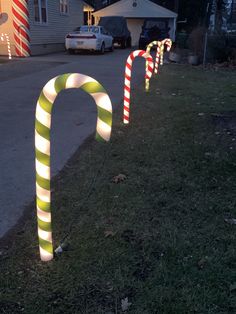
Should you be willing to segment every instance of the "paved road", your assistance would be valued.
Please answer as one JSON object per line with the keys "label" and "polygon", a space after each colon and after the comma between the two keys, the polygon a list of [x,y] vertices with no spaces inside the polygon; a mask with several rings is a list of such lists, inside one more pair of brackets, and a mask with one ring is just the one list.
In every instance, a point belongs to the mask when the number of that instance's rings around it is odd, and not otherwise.
{"label": "paved road", "polygon": [[[103,55],[84,54],[71,56],[64,53],[55,54],[14,61],[10,63],[0,65],[0,153],[0,238],[15,224],[22,214],[25,206],[32,201],[35,194],[34,151],[34,117],[37,98],[42,88],[47,81],[57,75],[70,72],[79,72],[93,77],[99,81],[109,93],[114,107],[120,104],[123,92],[123,82],[125,62],[130,51],[117,49],[112,53],[107,53]],[[52,174],[54,175],[59,171],[74,152],[95,129],[96,119],[96,106],[91,97],[81,90],[68,90],[61,93],[56,100],[52,121]],[[134,61],[133,73],[134,79],[132,83],[133,87],[142,80],[144,73],[144,61],[141,57]]]}

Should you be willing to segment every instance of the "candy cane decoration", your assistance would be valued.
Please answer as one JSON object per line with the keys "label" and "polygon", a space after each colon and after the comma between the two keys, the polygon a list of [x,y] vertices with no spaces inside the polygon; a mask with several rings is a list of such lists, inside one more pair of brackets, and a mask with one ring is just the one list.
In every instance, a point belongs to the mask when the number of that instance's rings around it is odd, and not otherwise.
{"label": "candy cane decoration", "polygon": [[129,122],[129,118],[130,98],[130,88],[131,76],[132,64],[133,60],[137,57],[141,57],[145,58],[147,63],[145,79],[146,79],[145,86],[146,92],[149,88],[149,81],[152,75],[154,65],[153,62],[152,56],[148,53],[143,50],[137,50],[133,52],[129,55],[129,56],[126,63],[125,74],[124,98],[124,107],[123,122],[126,124],[130,123]]}
{"label": "candy cane decoration", "polygon": [[30,47],[29,26],[29,17],[28,4],[28,0],[12,0],[13,23],[14,29],[14,33],[15,47],[16,55],[20,57],[28,57],[30,54]]}
{"label": "candy cane decoration", "polygon": [[[146,52],[149,53],[150,53],[151,49],[153,46],[157,46],[157,50],[155,63],[154,68],[154,73],[157,73],[158,71],[158,67],[160,58],[161,48],[161,42],[159,41],[154,41],[150,43],[149,44],[146,49]],[[146,61],[146,63],[146,68],[148,65]]]}
{"label": "candy cane decoration", "polygon": [[50,139],[51,117],[51,113],[54,102],[59,92],[65,89],[76,88],[80,88],[91,95],[96,102],[98,114],[96,130],[96,140],[101,141],[109,141],[111,132],[112,120],[112,107],[110,99],[102,85],[94,79],[86,75],[74,73],[68,73],[56,77],[50,80],[44,87],[38,100],[36,109],[35,132],[36,171],[36,185],[38,229],[40,256],[42,261],[48,261],[53,259],[52,228],[51,225],[51,207],[50,178]]}
{"label": "candy cane decoration", "polygon": [[9,60],[10,59],[12,59],[11,51],[10,44],[9,36],[6,34],[3,33],[0,35],[1,41],[4,41],[4,36],[7,43],[8,55]]}
{"label": "candy cane decoration", "polygon": [[164,45],[167,45],[167,51],[169,52],[172,46],[172,40],[168,38],[167,38],[163,40],[162,41],[160,58],[160,65],[163,65],[164,51]]}

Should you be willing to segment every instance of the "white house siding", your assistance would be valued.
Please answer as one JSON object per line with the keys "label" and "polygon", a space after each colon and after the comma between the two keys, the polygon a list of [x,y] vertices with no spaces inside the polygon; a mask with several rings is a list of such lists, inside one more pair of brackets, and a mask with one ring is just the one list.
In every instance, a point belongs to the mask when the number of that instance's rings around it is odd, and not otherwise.
{"label": "white house siding", "polygon": [[127,24],[129,31],[130,29],[132,40],[132,46],[138,46],[140,34],[142,30],[142,26],[144,21],[144,19],[131,19],[127,18]]}
{"label": "white house siding", "polygon": [[[2,13],[6,13],[8,16],[8,18],[6,22],[2,24],[0,24],[0,36],[3,32],[3,34],[8,34],[10,41],[12,54],[16,53],[15,52],[14,43],[13,24],[12,26],[13,15],[11,7],[11,1],[9,1],[3,0],[5,1],[1,1],[1,5]],[[8,55],[7,46],[7,44],[4,37],[4,39],[3,43],[0,39],[0,55]]]}
{"label": "white house siding", "polygon": [[47,53],[64,49],[65,36],[66,34],[82,24],[83,24],[83,9],[84,3],[80,0],[69,0],[69,15],[62,15],[60,12],[60,0],[47,0],[48,14],[48,24],[37,24],[34,20],[34,7],[33,0],[29,0],[30,27],[31,49],[31,54],[34,55],[40,54]]}

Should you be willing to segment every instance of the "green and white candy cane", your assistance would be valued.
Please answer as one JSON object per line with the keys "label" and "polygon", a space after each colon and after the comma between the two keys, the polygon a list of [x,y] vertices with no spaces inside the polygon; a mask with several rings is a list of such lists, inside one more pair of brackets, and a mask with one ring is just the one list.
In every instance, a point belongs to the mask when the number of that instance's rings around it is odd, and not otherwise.
{"label": "green and white candy cane", "polygon": [[50,180],[51,175],[50,170],[50,140],[51,114],[54,102],[58,94],[63,90],[73,88],[80,88],[91,95],[96,102],[98,115],[97,119],[96,134],[96,140],[101,141],[109,141],[111,133],[112,119],[112,107],[110,99],[102,85],[94,79],[86,75],[75,73],[68,73],[56,77],[50,80],[44,87],[38,100],[36,110],[35,133],[36,170],[36,184],[38,232],[39,240],[40,256],[42,261],[48,261],[53,259],[53,251],[51,219],[51,203]]}

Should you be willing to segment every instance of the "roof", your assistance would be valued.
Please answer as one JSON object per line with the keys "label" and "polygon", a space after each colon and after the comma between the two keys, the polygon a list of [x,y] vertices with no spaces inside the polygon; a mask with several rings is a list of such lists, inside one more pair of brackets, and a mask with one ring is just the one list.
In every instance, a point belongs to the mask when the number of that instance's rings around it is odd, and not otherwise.
{"label": "roof", "polygon": [[[123,16],[127,18],[147,18],[151,17],[170,18],[176,18],[177,14],[176,13],[156,4],[148,0],[121,0],[117,2],[104,8],[97,11],[93,12],[93,15],[98,17],[107,16]],[[137,5],[135,6],[132,4],[136,3]]]}

